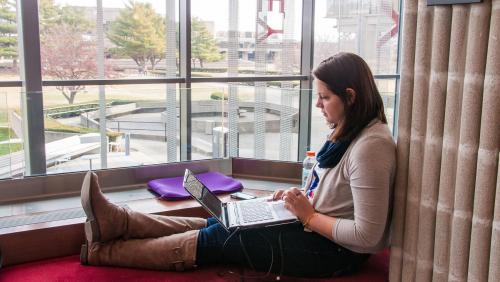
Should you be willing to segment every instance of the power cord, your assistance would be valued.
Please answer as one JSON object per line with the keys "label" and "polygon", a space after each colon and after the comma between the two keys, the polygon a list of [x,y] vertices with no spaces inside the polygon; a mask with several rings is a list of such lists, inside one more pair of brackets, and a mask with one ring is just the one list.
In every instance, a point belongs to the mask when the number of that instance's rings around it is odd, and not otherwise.
{"label": "power cord", "polygon": [[222,253],[224,253],[224,249],[226,248],[227,244],[232,237],[233,236],[240,231],[240,227],[237,227],[228,237],[224,242],[223,245],[222,249]]}
{"label": "power cord", "polygon": [[[265,240],[269,246],[271,250],[271,260],[270,265],[267,271],[264,275],[243,275],[231,270],[227,271],[227,274],[231,274],[236,275],[240,278],[249,279],[263,279],[269,277],[273,267],[274,263],[274,250],[272,245],[268,238],[259,232],[257,234]],[[232,237],[237,233],[239,233],[239,238],[240,244],[242,248],[243,253],[248,264],[253,271],[257,271],[253,264],[249,255],[246,248],[242,238],[242,234],[239,227],[233,232],[231,233],[225,241],[223,245],[222,252],[224,256],[224,251],[227,246],[227,244]],[[276,276],[275,280],[279,280],[283,270],[284,266],[284,260],[282,247],[281,240],[281,231],[279,234],[279,240],[281,259],[281,264],[280,275]],[[226,275],[223,272],[218,274],[222,276]]]}
{"label": "power cord", "polygon": [[281,258],[280,263],[281,264],[280,269],[279,275],[278,275],[276,280],[280,280],[280,277],[283,275],[285,263],[285,259],[283,247],[282,242],[282,232],[280,231],[278,235],[278,246],[280,253]]}
{"label": "power cord", "polygon": [[[253,271],[256,271],[256,269],[253,264],[246,250],[246,248],[242,239],[242,235],[240,232],[239,237],[240,246],[241,246],[246,260],[250,267]],[[260,232],[259,235],[260,237]]]}

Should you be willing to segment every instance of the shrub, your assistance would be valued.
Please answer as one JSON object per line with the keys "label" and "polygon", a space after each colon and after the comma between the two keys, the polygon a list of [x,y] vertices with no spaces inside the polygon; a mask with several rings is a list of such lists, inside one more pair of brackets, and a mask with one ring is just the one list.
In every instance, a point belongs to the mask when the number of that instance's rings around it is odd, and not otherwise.
{"label": "shrub", "polygon": [[220,100],[225,99],[223,100],[228,100],[228,95],[227,93],[219,92],[213,92],[210,97],[213,100]]}
{"label": "shrub", "polygon": [[99,105],[98,103],[87,103],[83,104],[72,104],[74,105],[61,106],[45,109],[44,112],[45,115],[54,118],[66,118],[68,117],[77,116],[84,112],[96,110],[98,109]]}
{"label": "shrub", "polygon": [[45,123],[45,130],[48,131],[60,132],[71,133],[79,133],[81,134],[94,132],[98,132],[98,130],[94,129],[87,128],[75,126],[66,125],[59,122],[52,118],[48,117],[46,117],[44,121]]}

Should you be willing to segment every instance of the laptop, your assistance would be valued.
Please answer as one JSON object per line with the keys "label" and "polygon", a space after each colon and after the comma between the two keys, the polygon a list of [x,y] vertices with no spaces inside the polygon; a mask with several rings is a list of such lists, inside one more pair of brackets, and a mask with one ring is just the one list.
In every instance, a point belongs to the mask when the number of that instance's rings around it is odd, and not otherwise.
{"label": "laptop", "polygon": [[186,168],[183,183],[185,190],[196,200],[201,204],[203,208],[219,221],[226,230],[231,231],[237,228],[242,229],[270,226],[289,223],[298,221],[297,217],[284,207],[284,201],[268,201],[269,197],[233,202],[223,202],[200,181],[195,176],[189,169]]}

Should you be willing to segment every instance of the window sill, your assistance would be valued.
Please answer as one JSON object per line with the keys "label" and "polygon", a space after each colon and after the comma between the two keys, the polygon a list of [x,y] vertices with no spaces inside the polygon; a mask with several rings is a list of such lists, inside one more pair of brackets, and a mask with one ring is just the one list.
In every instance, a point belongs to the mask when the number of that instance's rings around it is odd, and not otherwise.
{"label": "window sill", "polygon": [[[242,182],[246,192],[259,196],[269,195],[273,190],[297,185],[300,181],[300,172],[301,164],[245,159],[226,159],[200,162],[170,164],[151,167],[141,167],[99,172],[103,189],[107,195],[131,192],[123,189],[125,187],[144,190],[147,179],[165,177],[172,175],[181,175],[186,167],[200,171],[205,171],[209,170],[220,171],[233,176]],[[85,242],[84,229],[85,215],[59,220],[49,220],[42,222],[5,228],[0,228],[0,246],[4,259],[4,266],[57,257],[79,254],[81,244]],[[113,197],[108,197],[114,202],[120,205],[126,205],[133,210],[145,213],[168,215],[199,217],[209,216],[195,200],[169,201],[158,200],[151,194],[150,197],[130,197],[125,200],[119,200],[113,201]],[[55,204],[54,199],[42,200],[52,203],[50,212],[72,212],[76,209],[81,209],[79,202],[79,191],[83,177],[83,173],[77,173],[67,176],[49,176],[41,180],[27,178],[18,182],[16,189],[22,188],[26,184],[31,184],[30,187],[37,186],[33,182],[44,184],[35,189],[43,189],[54,183],[74,190],[71,195],[72,205],[62,205]],[[219,196],[223,202],[232,200],[228,194]],[[109,181],[120,181],[119,185],[113,186]],[[8,183],[9,188],[16,183]],[[69,186],[67,179],[72,181]],[[55,190],[59,190],[56,184]],[[62,206],[66,208],[58,210]]]}
{"label": "window sill", "polygon": [[[77,254],[81,245],[85,241],[83,227],[86,217],[80,217],[78,218],[66,219],[0,229],[0,246],[4,255],[4,266],[50,258]],[[166,215],[197,217],[208,217],[208,215],[202,207],[194,200],[169,201],[160,200],[153,198],[128,201],[118,204],[125,204],[133,210],[148,213]],[[265,196],[270,195],[272,191],[264,190],[244,189],[245,192],[258,196]],[[222,201],[232,201],[229,194],[219,196]]]}

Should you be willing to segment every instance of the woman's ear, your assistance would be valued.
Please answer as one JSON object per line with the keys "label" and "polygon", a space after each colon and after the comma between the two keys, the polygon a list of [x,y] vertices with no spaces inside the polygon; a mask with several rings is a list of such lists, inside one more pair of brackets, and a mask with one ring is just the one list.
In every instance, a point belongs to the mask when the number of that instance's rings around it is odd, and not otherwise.
{"label": "woman's ear", "polygon": [[356,98],[356,93],[354,89],[350,88],[346,88],[346,92],[348,96],[348,102],[349,106],[353,104],[355,102]]}

